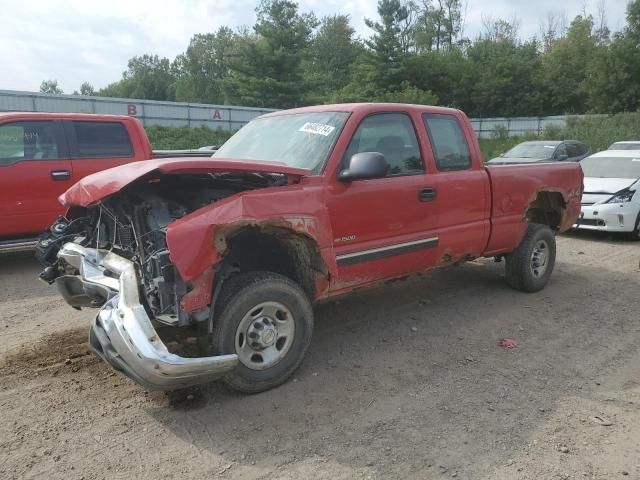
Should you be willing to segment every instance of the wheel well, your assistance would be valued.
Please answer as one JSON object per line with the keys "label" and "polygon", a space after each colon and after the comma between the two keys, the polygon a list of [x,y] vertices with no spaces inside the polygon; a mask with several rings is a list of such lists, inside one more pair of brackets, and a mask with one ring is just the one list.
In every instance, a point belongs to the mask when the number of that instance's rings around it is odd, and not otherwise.
{"label": "wheel well", "polygon": [[226,267],[243,273],[253,271],[269,271],[280,274],[289,278],[298,284],[312,300],[316,297],[316,276],[321,275],[327,277],[327,269],[316,244],[312,239],[304,235],[284,228],[251,226],[234,232],[225,239],[227,248],[224,261]]}
{"label": "wheel well", "polygon": [[535,200],[529,206],[526,213],[526,218],[529,223],[537,223],[547,225],[554,230],[558,229],[562,223],[566,204],[561,194],[557,192],[539,191]]}

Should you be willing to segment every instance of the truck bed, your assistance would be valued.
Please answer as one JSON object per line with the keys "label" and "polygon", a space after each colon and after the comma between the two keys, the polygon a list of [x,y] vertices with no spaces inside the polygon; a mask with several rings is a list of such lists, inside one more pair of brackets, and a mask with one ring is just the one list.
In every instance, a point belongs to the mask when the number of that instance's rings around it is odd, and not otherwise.
{"label": "truck bed", "polygon": [[563,202],[565,207],[563,216],[558,223],[558,231],[564,231],[572,227],[580,211],[580,201],[582,192],[583,174],[579,163],[569,162],[484,166],[490,178],[490,186],[492,195],[491,218],[491,234],[485,255],[491,255],[505,250],[519,243],[527,227],[527,223],[522,221],[530,205],[538,199],[540,192],[546,192],[548,200]]}

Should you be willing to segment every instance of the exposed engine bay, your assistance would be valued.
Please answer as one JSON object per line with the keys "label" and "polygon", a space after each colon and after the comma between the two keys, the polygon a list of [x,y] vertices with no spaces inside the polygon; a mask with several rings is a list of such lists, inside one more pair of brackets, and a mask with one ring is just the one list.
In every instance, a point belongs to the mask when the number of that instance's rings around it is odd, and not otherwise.
{"label": "exposed engine bay", "polygon": [[[47,233],[42,236],[37,246],[37,254],[40,260],[49,266],[41,273],[41,278],[49,283],[53,283],[62,276],[74,276],[78,274],[76,269],[63,260],[57,258],[57,253],[63,244],[72,242],[84,247],[93,248],[114,253],[135,263],[140,282],[140,296],[150,317],[159,323],[177,326],[187,325],[193,320],[203,320],[208,318],[208,312],[194,312],[193,317],[180,309],[180,299],[190,290],[170,261],[166,240],[167,227],[172,222],[196,210],[242,191],[287,184],[287,176],[276,174],[248,173],[213,173],[209,174],[171,174],[142,178],[115,194],[88,208],[72,207],[66,217],[60,217]],[[107,300],[96,290],[94,297],[86,299],[86,306],[99,307]],[[86,297],[86,289],[82,294]]]}

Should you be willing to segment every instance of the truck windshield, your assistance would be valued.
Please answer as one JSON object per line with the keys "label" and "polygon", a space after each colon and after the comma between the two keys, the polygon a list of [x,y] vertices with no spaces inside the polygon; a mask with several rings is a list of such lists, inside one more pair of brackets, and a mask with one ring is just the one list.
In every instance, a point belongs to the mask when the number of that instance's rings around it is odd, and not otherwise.
{"label": "truck windshield", "polygon": [[244,159],[258,161],[272,161],[285,163],[289,166],[305,168],[315,171],[320,170],[326,159],[349,114],[345,112],[314,112],[310,113],[287,114],[264,117],[255,119],[242,128],[234,135],[215,153],[214,157]]}
{"label": "truck windshield", "polygon": [[633,179],[640,178],[640,152],[638,158],[632,157],[588,157],[580,162],[585,177],[610,178],[626,178]]}

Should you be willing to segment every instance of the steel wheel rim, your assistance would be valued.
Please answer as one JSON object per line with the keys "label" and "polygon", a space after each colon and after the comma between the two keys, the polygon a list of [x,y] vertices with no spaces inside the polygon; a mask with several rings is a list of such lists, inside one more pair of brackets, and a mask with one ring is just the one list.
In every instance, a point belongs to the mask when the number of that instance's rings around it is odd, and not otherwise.
{"label": "steel wheel rim", "polygon": [[537,278],[541,277],[546,272],[548,264],[549,248],[548,243],[544,240],[539,240],[534,246],[531,256],[530,266],[532,274]]}
{"label": "steel wheel rim", "polygon": [[260,303],[249,310],[239,323],[235,336],[235,348],[240,362],[248,368],[255,370],[264,370],[277,364],[285,357],[293,342],[295,331],[294,317],[286,306],[279,302],[268,301]]}

